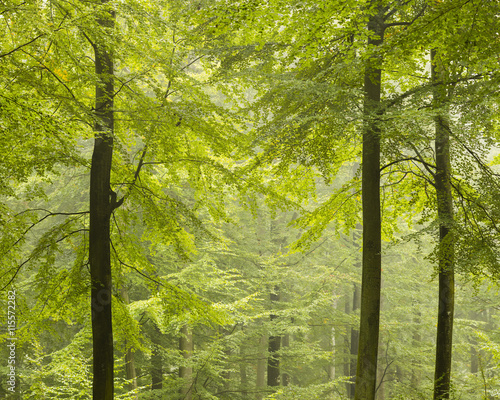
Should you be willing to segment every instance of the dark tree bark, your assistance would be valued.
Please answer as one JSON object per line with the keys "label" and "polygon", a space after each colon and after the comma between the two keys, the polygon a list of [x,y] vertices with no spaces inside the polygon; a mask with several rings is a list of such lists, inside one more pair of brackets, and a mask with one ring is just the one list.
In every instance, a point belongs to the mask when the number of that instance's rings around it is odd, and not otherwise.
{"label": "dark tree bark", "polygon": [[[278,353],[281,347],[281,336],[270,336],[268,343],[268,349],[269,355],[268,355],[267,378],[267,385],[274,387],[280,385],[280,362]],[[271,303],[279,301],[279,289],[275,287],[275,293],[271,293],[270,296]],[[271,314],[271,321],[275,320],[278,316]]]}
{"label": "dark tree bark", "polygon": [[[355,400],[374,400],[376,388],[377,358],[378,350],[380,303],[381,273],[381,223],[380,200],[380,129],[378,119],[380,112],[381,86],[381,60],[379,56],[373,55],[368,58],[365,69],[364,84],[364,109],[365,125],[363,134],[362,177],[363,240],[361,305],[360,316],[359,349],[357,362]],[[368,19],[368,29],[373,35],[368,40],[368,45],[376,47],[382,45],[385,26],[381,11]]]}
{"label": "dark tree bark", "polygon": [[[110,50],[100,38],[93,43],[95,54],[95,70],[98,80],[96,87],[95,112],[95,138],[90,171],[90,221],[89,244],[89,259],[92,288],[91,293],[93,348],[93,399],[98,400],[111,400],[113,396],[113,370],[114,366],[113,351],[112,315],[111,313],[112,285],[110,251],[110,217],[113,207],[110,189],[110,179],[113,149],[114,120],[113,103],[114,88],[113,79],[113,62]],[[102,27],[111,30],[114,24],[114,15],[111,11],[107,18],[101,18],[98,22]]]}
{"label": "dark tree bark", "polygon": [[[437,199],[437,212],[439,224],[439,242],[438,259],[439,295],[436,352],[434,387],[434,399],[449,399],[451,372],[453,326],[454,312],[454,242],[452,229],[454,216],[453,211],[453,200],[451,188],[451,182],[449,126],[447,120],[447,116],[440,112],[435,118],[435,142],[436,164],[435,182]],[[445,85],[438,82],[443,82],[443,72],[438,63],[436,51],[431,50],[431,71],[433,82],[438,83],[435,87],[434,100],[437,107],[444,107],[447,96]]]}

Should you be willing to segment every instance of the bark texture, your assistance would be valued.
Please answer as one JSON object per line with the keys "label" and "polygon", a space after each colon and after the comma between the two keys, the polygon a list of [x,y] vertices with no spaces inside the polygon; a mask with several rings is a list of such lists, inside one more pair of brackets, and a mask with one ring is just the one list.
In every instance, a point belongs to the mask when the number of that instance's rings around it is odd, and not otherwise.
{"label": "bark texture", "polygon": [[[367,59],[364,80],[364,109],[365,125],[363,135],[362,172],[363,245],[362,266],[362,282],[360,316],[359,348],[357,362],[355,400],[374,400],[376,389],[377,357],[378,351],[381,274],[381,223],[380,200],[380,130],[378,118],[380,111],[381,87],[381,60],[375,53]],[[382,44],[385,27],[382,12],[370,17],[368,23],[368,30],[373,34],[368,41],[369,48],[377,47]]]}
{"label": "bark texture", "polygon": [[[435,118],[435,143],[436,165],[435,181],[437,200],[437,212],[439,224],[439,240],[438,259],[439,295],[436,352],[434,387],[434,400],[441,399],[449,399],[450,393],[453,327],[454,311],[454,242],[452,229],[454,216],[453,209],[453,200],[451,188],[450,145],[448,118],[445,112],[439,112]],[[433,82],[436,83],[434,94],[435,105],[441,109],[445,104],[447,96],[442,69],[439,64],[436,51],[431,50],[431,71]]]}
{"label": "bark texture", "polygon": [[[113,62],[110,49],[103,44],[103,40],[98,39],[93,43],[95,54],[95,70],[98,80],[95,97],[95,138],[90,171],[90,221],[89,244],[89,259],[92,288],[91,293],[93,348],[93,399],[98,400],[113,400],[113,370],[114,366],[113,349],[112,315],[111,313],[112,285],[110,251],[110,217],[112,209],[110,186],[110,179],[113,149],[114,120],[113,103],[114,88],[113,79]],[[106,17],[97,22],[105,29],[113,29],[114,15],[111,11]]]}

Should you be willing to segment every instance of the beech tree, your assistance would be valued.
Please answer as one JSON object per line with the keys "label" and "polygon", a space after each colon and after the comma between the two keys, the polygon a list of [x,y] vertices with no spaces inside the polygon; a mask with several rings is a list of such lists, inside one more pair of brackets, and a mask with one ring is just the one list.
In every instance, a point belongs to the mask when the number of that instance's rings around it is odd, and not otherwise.
{"label": "beech tree", "polygon": [[113,155],[114,127],[114,98],[115,94],[113,50],[107,35],[113,35],[115,21],[115,11],[109,8],[109,3],[105,1],[98,19],[98,24],[106,36],[89,39],[94,50],[95,73],[97,78],[95,97],[95,111],[96,115],[95,130],[95,138],[90,170],[89,235],[89,263],[91,279],[91,294],[93,345],[93,399],[111,400],[114,396],[114,365],[112,311],[112,288],[110,218],[115,208],[119,206],[123,199],[118,200],[110,184]]}

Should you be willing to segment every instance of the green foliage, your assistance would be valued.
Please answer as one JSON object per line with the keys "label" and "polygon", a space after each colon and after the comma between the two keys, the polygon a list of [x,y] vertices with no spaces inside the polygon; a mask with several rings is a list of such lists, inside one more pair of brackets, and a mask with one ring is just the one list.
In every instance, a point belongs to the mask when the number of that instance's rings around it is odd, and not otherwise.
{"label": "green foliage", "polygon": [[[69,3],[56,1],[3,2],[0,11],[0,133],[0,238],[1,288],[17,290],[20,379],[24,398],[91,398],[88,248],[88,178],[94,123],[94,87],[97,81],[92,58],[92,42],[101,37],[114,56],[116,133],[111,188],[124,203],[112,214],[113,321],[116,352],[116,399],[135,398],[125,374],[124,355],[129,348],[135,351],[139,399],[182,398],[178,391],[192,382],[195,399],[246,399],[259,394],[268,399],[344,399],[352,329],[358,327],[358,314],[349,310],[353,285],[360,282],[358,237],[361,195],[359,181],[362,81],[365,60],[377,50],[384,54],[382,137],[382,184],[384,256],[381,347],[379,379],[386,398],[429,398],[431,391],[436,292],[431,263],[439,253],[432,245],[436,232],[432,119],[445,109],[450,113],[457,269],[465,278],[458,291],[454,397],[465,399],[498,395],[499,342],[496,289],[487,290],[486,282],[499,276],[498,222],[500,214],[498,172],[490,154],[499,142],[497,95],[498,3],[445,1],[379,2],[394,7],[381,49],[366,47],[366,21],[376,10],[376,2],[248,1],[125,1],[108,3],[116,10],[116,28],[111,33],[97,23],[108,7],[80,1]],[[288,339],[277,354],[291,385],[277,388],[257,387],[259,365],[270,356],[266,342],[270,335]],[[428,62],[429,48],[437,48],[448,73],[448,104],[433,105]],[[163,368],[163,389],[150,390],[154,352],[159,351]],[[177,343],[185,326],[194,333],[195,351],[187,358],[182,354]],[[481,359],[480,371],[471,373],[471,348],[477,349]],[[177,378],[180,367],[193,368],[193,382]],[[481,290],[469,293],[470,280]],[[7,307],[2,297],[2,319]],[[131,294],[126,302],[123,287]]]}

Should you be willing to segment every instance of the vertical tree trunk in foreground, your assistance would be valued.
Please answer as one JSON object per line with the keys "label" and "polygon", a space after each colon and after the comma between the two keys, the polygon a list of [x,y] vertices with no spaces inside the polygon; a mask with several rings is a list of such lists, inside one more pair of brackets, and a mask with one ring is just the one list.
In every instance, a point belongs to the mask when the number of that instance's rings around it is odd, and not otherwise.
{"label": "vertical tree trunk in foreground", "polygon": [[[365,125],[363,135],[362,176],[363,241],[362,270],[362,283],[360,317],[359,344],[356,375],[355,400],[374,400],[376,389],[377,357],[378,351],[381,277],[381,223],[380,200],[380,130],[378,118],[380,111],[381,85],[381,61],[377,55],[371,55],[366,62],[364,82],[364,109]],[[368,30],[376,36],[371,36],[368,41],[369,47],[376,47],[382,44],[385,27],[381,11],[378,15],[370,16],[368,23]]]}
{"label": "vertical tree trunk in foreground", "polygon": [[[113,400],[113,342],[111,304],[112,294],[111,290],[112,286],[110,251],[110,218],[112,207],[110,200],[110,180],[113,146],[114,121],[113,106],[114,87],[113,82],[113,63],[109,48],[105,44],[101,37],[93,43],[95,54],[95,71],[98,81],[96,86],[95,111],[95,139],[90,172],[90,213],[89,258],[92,288],[91,293],[93,348],[93,399],[98,400]],[[105,29],[112,30],[114,23],[114,15],[111,11],[107,16],[98,20],[99,25]]]}
{"label": "vertical tree trunk in foreground", "polygon": [[[449,399],[451,373],[452,343],[454,308],[454,242],[452,229],[453,223],[453,201],[451,189],[450,151],[449,128],[446,115],[442,115],[440,111],[435,118],[435,140],[436,168],[435,181],[437,200],[437,212],[439,224],[439,240],[438,259],[439,295],[436,352],[434,389],[434,400],[441,399]],[[443,107],[446,100],[446,89],[443,84],[438,83],[443,81],[443,72],[437,59],[436,50],[431,50],[431,72],[433,82],[439,84],[435,88],[434,95],[434,100],[437,107]]]}

